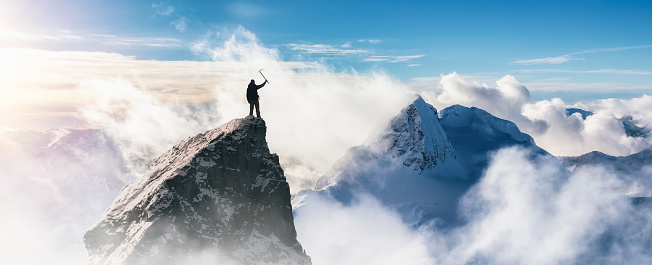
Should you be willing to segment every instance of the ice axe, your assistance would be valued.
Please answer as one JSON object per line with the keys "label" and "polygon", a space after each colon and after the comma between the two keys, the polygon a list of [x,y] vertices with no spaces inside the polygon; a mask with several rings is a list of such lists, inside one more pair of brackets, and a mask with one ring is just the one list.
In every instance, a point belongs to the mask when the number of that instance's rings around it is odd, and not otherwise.
{"label": "ice axe", "polygon": [[261,69],[258,71],[265,80],[268,84],[269,82],[263,74],[262,71],[264,69]]}

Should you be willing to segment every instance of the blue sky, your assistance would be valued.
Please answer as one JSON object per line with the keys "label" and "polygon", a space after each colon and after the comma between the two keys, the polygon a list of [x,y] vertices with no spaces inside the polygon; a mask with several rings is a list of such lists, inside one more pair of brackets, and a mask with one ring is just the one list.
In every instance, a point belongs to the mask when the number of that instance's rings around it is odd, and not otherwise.
{"label": "blue sky", "polygon": [[513,75],[531,91],[535,100],[560,97],[567,102],[611,97],[630,98],[652,93],[652,2],[648,1],[248,1],[142,1],[120,0],[111,1],[89,0],[18,1],[2,0],[0,4],[0,48],[31,48],[55,51],[94,51],[116,53],[142,60],[183,61],[204,61],[209,59],[191,51],[192,44],[224,28],[241,26],[253,33],[265,46],[277,49],[285,61],[322,62],[342,72],[384,72],[406,83],[423,84],[437,81],[441,75],[456,72],[470,80],[491,85],[503,75]]}

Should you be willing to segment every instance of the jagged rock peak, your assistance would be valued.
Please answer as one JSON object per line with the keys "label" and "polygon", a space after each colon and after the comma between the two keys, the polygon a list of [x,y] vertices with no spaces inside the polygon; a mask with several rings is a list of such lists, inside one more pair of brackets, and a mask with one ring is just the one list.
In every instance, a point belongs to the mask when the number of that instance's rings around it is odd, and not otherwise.
{"label": "jagged rock peak", "polygon": [[88,264],[219,264],[223,263],[248,264],[310,264],[310,260],[297,240],[291,209],[289,187],[279,163],[278,155],[270,153],[265,139],[266,127],[262,119],[249,117],[231,121],[217,128],[184,140],[158,158],[146,175],[125,187],[102,217],[83,237],[89,254]]}
{"label": "jagged rock peak", "polygon": [[404,165],[408,167],[413,167],[416,171],[420,171],[431,168],[451,158],[454,159],[455,153],[447,137],[438,120],[437,110],[431,105],[427,103],[419,95],[410,105],[401,110],[399,114],[391,120],[389,125],[378,138],[386,149],[385,152],[391,154],[395,157],[405,156]]}

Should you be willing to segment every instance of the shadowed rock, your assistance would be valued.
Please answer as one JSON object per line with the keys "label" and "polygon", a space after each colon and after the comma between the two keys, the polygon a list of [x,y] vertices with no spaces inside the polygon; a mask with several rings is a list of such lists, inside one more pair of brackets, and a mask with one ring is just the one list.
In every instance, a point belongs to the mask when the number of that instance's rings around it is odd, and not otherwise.
{"label": "shadowed rock", "polygon": [[270,153],[265,139],[266,127],[262,119],[249,117],[234,120],[214,129],[182,141],[157,159],[147,174],[124,188],[113,203],[100,219],[83,237],[89,254],[88,264],[216,264],[226,262],[245,264],[310,264],[310,258],[306,255],[296,237],[290,201],[290,191],[277,155]]}

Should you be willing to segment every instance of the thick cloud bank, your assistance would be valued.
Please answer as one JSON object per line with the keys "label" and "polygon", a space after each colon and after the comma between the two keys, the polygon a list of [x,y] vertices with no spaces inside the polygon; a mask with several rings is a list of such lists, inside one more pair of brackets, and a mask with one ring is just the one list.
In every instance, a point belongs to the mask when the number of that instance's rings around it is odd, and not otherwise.
{"label": "thick cloud bank", "polygon": [[317,196],[312,197],[295,217],[295,224],[298,234],[298,238],[315,265],[326,264],[428,264],[431,257],[428,251],[428,234],[412,230],[402,223],[400,215],[384,207],[373,197],[361,195],[351,205],[345,206],[334,200]]}
{"label": "thick cloud bank", "polygon": [[[457,74],[454,73],[442,76],[438,89],[423,92],[423,96],[439,109],[454,104],[478,107],[483,109],[498,117],[515,122],[520,129],[533,137],[538,145],[555,155],[562,156],[575,156],[594,151],[599,151],[613,155],[628,155],[642,150],[652,145],[652,138],[645,136],[634,137],[627,134],[621,119],[625,116],[632,116],[633,120],[637,125],[642,127],[652,123],[652,116],[651,111],[652,97],[646,95],[631,100],[609,99],[583,104],[568,105],[560,99],[544,100],[536,102],[531,102],[530,94],[527,88],[518,82],[515,77],[508,75],[497,81],[495,87],[467,81]],[[580,108],[595,113],[587,117],[583,117],[578,113],[567,115],[567,109],[571,107]]]}
{"label": "thick cloud bank", "polygon": [[541,158],[529,160],[527,151],[512,148],[499,151],[495,156],[484,177],[463,199],[462,210],[468,220],[468,224],[446,235],[452,247],[443,255],[437,257],[446,263],[531,264],[646,264],[652,261],[650,252],[652,229],[649,224],[652,219],[652,209],[648,206],[637,209],[633,206],[631,199],[605,185],[608,180],[618,178],[614,175],[605,175],[603,179],[593,179],[561,172],[557,161]]}
{"label": "thick cloud bank", "polygon": [[183,139],[217,126],[216,118],[212,115],[215,111],[213,105],[188,106],[176,101],[162,102],[142,88],[122,79],[113,79],[111,80],[85,80],[80,85],[80,91],[86,95],[87,103],[79,111],[80,117],[91,127],[100,129],[116,142],[117,148],[125,159],[126,165],[134,176],[140,176],[146,171],[150,161]]}
{"label": "thick cloud bank", "polygon": [[538,157],[533,159],[528,150],[509,148],[497,152],[482,179],[462,199],[461,213],[466,221],[452,228],[440,229],[436,227],[409,228],[393,210],[385,208],[374,198],[361,194],[349,205],[343,205],[329,198],[315,196],[298,210],[295,221],[300,240],[315,264],[359,264],[363,263],[384,264],[431,264],[649,264],[652,260],[652,225],[652,204],[641,204],[634,206],[631,199],[606,184],[619,177],[603,172],[602,178],[588,178],[565,171],[556,160],[549,157]]}

